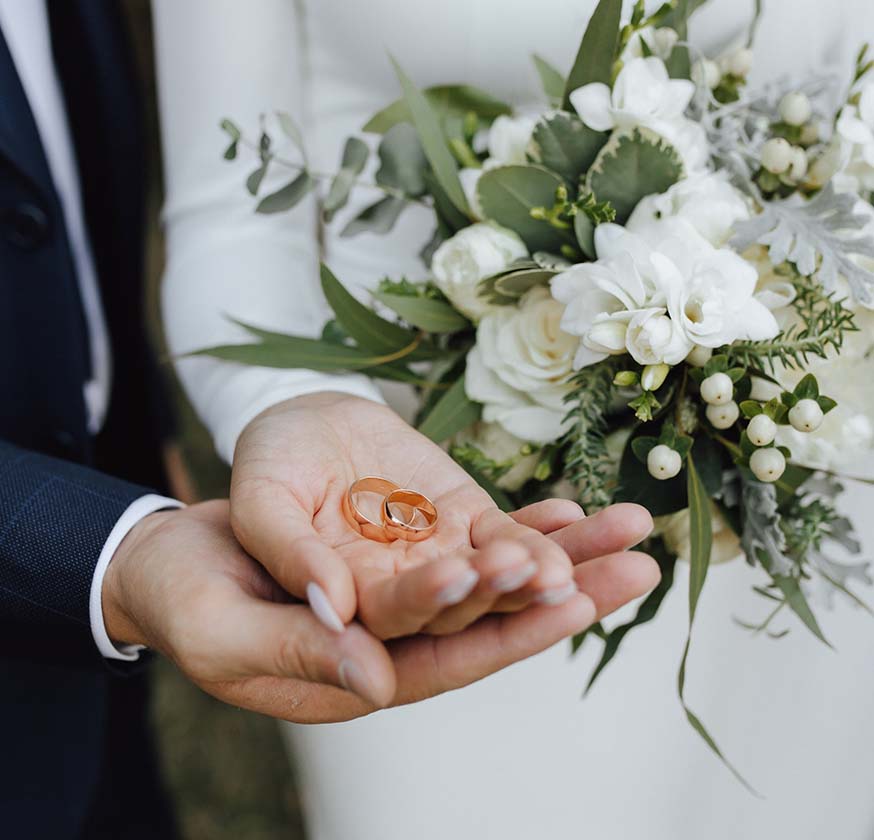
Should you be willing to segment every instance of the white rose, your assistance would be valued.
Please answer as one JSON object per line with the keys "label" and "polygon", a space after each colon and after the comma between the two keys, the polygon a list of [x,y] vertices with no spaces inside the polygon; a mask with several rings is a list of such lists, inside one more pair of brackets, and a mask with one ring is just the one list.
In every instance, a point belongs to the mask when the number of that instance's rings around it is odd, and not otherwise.
{"label": "white rose", "polygon": [[[662,536],[669,551],[683,561],[690,562],[691,554],[691,522],[689,508],[673,514],[656,518],[654,534]],[[726,563],[740,557],[743,553],[739,538],[725,521],[717,506],[711,503],[713,541],[710,560],[711,564]]]}
{"label": "white rose", "polygon": [[699,234],[716,247],[724,246],[731,236],[736,222],[750,219],[750,208],[744,196],[721,175],[712,173],[700,173],[679,181],[662,194],[648,196],[638,203],[626,224],[626,228],[633,232],[641,231],[646,226],[660,219],[671,217],[680,218],[692,225]]}
{"label": "white rose", "polygon": [[516,164],[525,164],[527,160],[526,154],[538,117],[529,115],[516,115],[512,116],[500,115],[494,121],[489,129],[487,147],[490,160],[493,164],[507,165]]}
{"label": "white rose", "polygon": [[478,294],[480,281],[503,270],[514,261],[529,256],[526,247],[520,238],[511,231],[488,223],[478,223],[463,229],[440,245],[433,255],[431,268],[436,284],[457,309],[475,322],[493,308],[487,301]]}
{"label": "white rose", "polygon": [[486,457],[500,465],[510,467],[494,482],[502,489],[513,492],[519,489],[533,477],[540,458],[540,451],[531,447],[527,442],[506,431],[501,425],[494,423],[478,422],[466,433],[459,436],[458,442],[471,444],[481,451]]}
{"label": "white rose", "polygon": [[498,423],[508,432],[523,440],[544,444],[557,440],[565,430],[564,419],[568,411],[563,399],[570,390],[567,381],[578,341],[559,328],[564,308],[551,297],[547,288],[537,287],[526,294],[516,306],[496,307],[482,318],[477,331],[477,343],[468,355],[465,381],[467,394],[472,400],[483,403],[483,420]]}

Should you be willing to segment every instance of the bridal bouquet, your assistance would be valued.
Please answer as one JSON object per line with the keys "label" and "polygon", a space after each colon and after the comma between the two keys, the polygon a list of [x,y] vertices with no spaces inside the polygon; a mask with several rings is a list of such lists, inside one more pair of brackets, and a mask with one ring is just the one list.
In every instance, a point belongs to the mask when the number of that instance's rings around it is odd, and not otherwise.
{"label": "bridal bouquet", "polygon": [[[863,48],[847,91],[818,76],[750,92],[745,82],[753,59],[748,45],[714,58],[698,55],[686,41],[687,16],[698,3],[674,0],[648,16],[641,0],[623,25],[620,0],[600,0],[567,78],[535,56],[545,95],[540,110],[521,113],[474,87],[447,85],[420,91],[396,64],[403,96],[370,119],[363,131],[379,137],[375,181],[360,184],[372,148],[360,138],[350,138],[321,202],[328,223],[357,185],[379,189],[382,196],[346,225],[342,235],[388,231],[408,206],[424,205],[434,214],[434,234],[422,249],[423,278],[383,278],[365,306],[323,265],[321,284],[335,315],[319,340],[272,333],[244,325],[256,342],[204,350],[211,355],[248,364],[362,372],[377,379],[412,383],[421,396],[417,428],[447,450],[507,510],[548,495],[573,495],[588,511],[619,501],[638,501],[656,516],[657,530],[645,547],[661,564],[663,579],[627,624],[590,630],[605,646],[592,683],[631,629],[652,619],[668,591],[677,559],[690,563],[689,629],[710,564],[741,558],[758,570],[753,582],[768,612],[747,629],[775,636],[774,618],[787,611],[825,642],[814,608],[837,593],[864,607],[852,585],[871,583],[866,566],[847,557],[860,550],[850,522],[838,512],[839,479],[874,440],[870,354],[874,275],[874,72]],[[268,167],[291,166],[297,173],[283,189],[259,198],[257,212],[276,213],[296,205],[320,180],[307,164],[299,132],[288,115],[279,114],[278,125],[301,149],[300,163],[279,158],[268,130],[252,143],[227,119],[228,159],[248,144],[260,158],[247,186],[256,195]],[[719,749],[687,706],[688,719],[715,751]],[[687,644],[678,681],[682,700]]]}

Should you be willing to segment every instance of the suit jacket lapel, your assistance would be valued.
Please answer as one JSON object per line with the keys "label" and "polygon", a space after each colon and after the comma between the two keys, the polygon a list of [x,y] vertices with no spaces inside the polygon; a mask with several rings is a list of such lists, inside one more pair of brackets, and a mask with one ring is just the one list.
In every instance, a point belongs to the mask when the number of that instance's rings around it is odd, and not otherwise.
{"label": "suit jacket lapel", "polygon": [[54,188],[38,130],[5,38],[0,29],[0,157],[4,157],[16,168],[43,190],[47,196],[54,196]]}

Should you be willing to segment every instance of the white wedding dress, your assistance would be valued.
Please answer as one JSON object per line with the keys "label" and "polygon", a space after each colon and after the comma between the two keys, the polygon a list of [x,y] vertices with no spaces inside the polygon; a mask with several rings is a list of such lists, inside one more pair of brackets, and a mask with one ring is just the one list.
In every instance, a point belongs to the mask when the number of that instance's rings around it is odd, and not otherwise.
{"label": "white wedding dress", "polygon": [[[796,623],[782,641],[752,637],[731,619],[761,617],[765,606],[749,591],[754,575],[743,562],[713,567],[701,602],[689,667],[687,696],[729,757],[764,795],[757,799],[742,788],[689,728],[676,698],[675,677],[686,630],[686,568],[655,622],[628,635],[623,650],[584,701],[580,693],[601,649],[594,639],[572,660],[566,643],[460,692],[342,725],[283,728],[294,754],[312,840],[569,840],[573,838],[672,840],[870,840],[874,835],[874,618],[843,603],[821,620],[837,651],[829,650]],[[595,0],[248,0],[155,0],[156,28],[168,189],[169,264],[165,284],[165,314],[171,347],[176,353],[239,338],[224,313],[290,332],[316,331],[325,311],[318,297],[317,259],[324,258],[343,282],[366,289],[385,275],[421,277],[416,251],[431,229],[428,214],[409,213],[389,237],[338,238],[344,221],[376,196],[362,193],[338,222],[319,233],[313,203],[277,217],[255,216],[242,181],[255,162],[222,163],[218,120],[227,115],[254,133],[259,112],[289,109],[302,123],[314,169],[332,171],[346,137],[399,92],[386,52],[392,52],[419,85],[466,81],[520,105],[537,100],[538,84],[528,56],[534,52],[568,68]],[[830,66],[847,73],[860,41],[874,38],[874,4],[869,0],[765,0],[754,79]],[[226,458],[244,422],[274,400],[315,387],[340,387],[366,395],[368,386],[352,376],[326,384],[322,375],[244,369],[200,358],[179,365],[187,390]],[[707,51],[737,39],[751,17],[753,0],[714,0],[693,20],[692,39]],[[874,526],[864,520],[874,492],[854,484],[848,506],[866,529],[867,550],[874,551]]]}

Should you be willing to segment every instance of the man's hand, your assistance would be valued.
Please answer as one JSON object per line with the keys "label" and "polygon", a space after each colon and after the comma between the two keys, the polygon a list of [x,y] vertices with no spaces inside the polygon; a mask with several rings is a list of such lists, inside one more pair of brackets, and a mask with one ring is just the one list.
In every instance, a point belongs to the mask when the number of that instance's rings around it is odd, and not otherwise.
{"label": "man's hand", "polygon": [[[527,524],[501,512],[488,495],[441,449],[383,405],[347,395],[324,393],[293,399],[269,409],[253,420],[240,437],[235,454],[231,493],[231,523],[238,540],[290,594],[309,599],[327,624],[339,629],[356,615],[378,638],[387,639],[422,633],[454,634],[488,613],[520,610],[532,603],[556,606],[577,593],[571,561],[563,547]],[[421,543],[380,543],[363,538],[347,524],[340,509],[343,496],[357,477],[378,475],[425,494],[436,504],[440,516],[435,534]]]}
{"label": "man's hand", "polygon": [[532,606],[520,613],[486,616],[464,632],[445,636],[417,636],[384,644],[355,622],[339,634],[324,627],[305,605],[290,603],[286,593],[238,545],[228,523],[228,504],[210,501],[184,510],[151,514],[130,532],[115,554],[104,581],[103,604],[108,635],[117,643],[146,644],[171,658],[194,683],[225,702],[296,722],[327,722],[353,718],[385,706],[415,701],[463,686],[544,649],[590,625],[598,617],[651,588],[658,578],[654,562],[642,554],[622,553],[629,541],[637,542],[649,529],[646,513],[631,505],[622,517],[613,510],[583,520],[573,503],[541,503],[514,514],[519,522],[551,532],[552,544],[561,545],[577,559],[576,581],[593,595],[577,593],[559,606]]}

